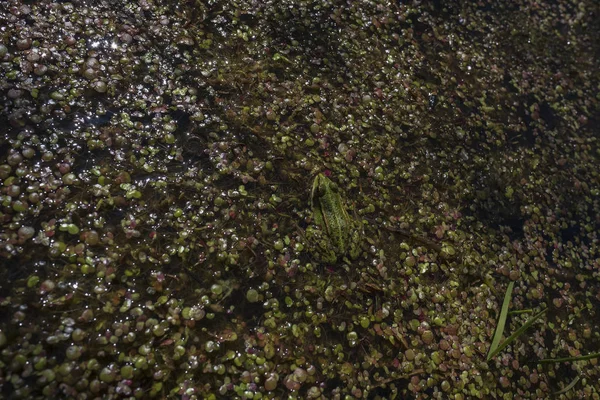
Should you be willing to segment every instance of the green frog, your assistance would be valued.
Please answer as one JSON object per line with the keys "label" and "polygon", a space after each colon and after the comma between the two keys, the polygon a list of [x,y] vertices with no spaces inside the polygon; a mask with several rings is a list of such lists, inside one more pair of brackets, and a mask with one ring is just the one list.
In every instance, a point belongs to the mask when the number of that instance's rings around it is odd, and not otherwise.
{"label": "green frog", "polygon": [[335,263],[339,258],[349,256],[353,259],[357,258],[361,251],[361,243],[362,221],[349,217],[345,202],[342,197],[338,186],[323,174],[319,173],[315,178],[313,183],[310,202],[313,214],[314,224],[306,228],[306,234],[309,242],[315,250],[313,254],[318,260],[328,263]]}

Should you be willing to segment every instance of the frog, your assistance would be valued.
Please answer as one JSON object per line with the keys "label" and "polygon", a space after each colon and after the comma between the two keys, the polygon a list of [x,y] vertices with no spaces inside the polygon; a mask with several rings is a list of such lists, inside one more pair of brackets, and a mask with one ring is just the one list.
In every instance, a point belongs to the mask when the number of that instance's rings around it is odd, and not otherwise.
{"label": "frog", "polygon": [[362,251],[361,242],[361,234],[363,230],[362,221],[349,215],[347,206],[340,189],[334,182],[322,173],[318,173],[314,179],[310,199],[310,205],[312,210],[313,222],[306,230],[306,236],[313,249],[313,256],[318,260],[325,263],[334,264],[341,258],[348,263],[348,256],[352,259],[356,259]]}

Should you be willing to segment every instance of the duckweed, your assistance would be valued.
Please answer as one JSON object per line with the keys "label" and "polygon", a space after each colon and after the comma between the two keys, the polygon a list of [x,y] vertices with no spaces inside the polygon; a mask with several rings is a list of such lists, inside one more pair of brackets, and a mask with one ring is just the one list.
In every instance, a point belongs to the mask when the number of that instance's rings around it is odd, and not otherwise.
{"label": "duckweed", "polygon": [[[597,267],[598,225],[597,127],[599,79],[593,41],[599,34],[594,2],[462,4],[431,2],[240,2],[99,1],[73,2],[8,0],[0,4],[3,35],[0,41],[3,128],[0,161],[0,315],[0,365],[4,365],[2,391],[16,398],[91,397],[172,398],[489,398],[545,398],[564,389],[568,398],[597,398],[599,373],[596,358],[544,368],[534,362],[597,354],[600,274]],[[360,257],[320,263],[305,229],[313,223],[310,201],[311,181],[319,172],[335,182],[349,217],[361,222]],[[502,305],[502,288],[512,281],[511,310],[550,309],[527,333],[488,362],[485,358]],[[508,317],[506,331],[514,332],[528,318],[518,313]]]}

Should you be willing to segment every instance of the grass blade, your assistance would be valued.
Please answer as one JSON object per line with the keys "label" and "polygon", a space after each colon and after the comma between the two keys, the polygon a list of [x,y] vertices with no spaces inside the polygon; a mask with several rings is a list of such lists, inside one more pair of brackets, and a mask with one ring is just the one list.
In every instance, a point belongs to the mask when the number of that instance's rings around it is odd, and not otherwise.
{"label": "grass blade", "polygon": [[572,382],[563,389],[554,393],[556,395],[564,394],[565,393],[572,389],[577,383],[580,379],[580,376],[577,376]]}
{"label": "grass blade", "polygon": [[536,363],[556,363],[563,362],[580,361],[592,359],[596,358],[600,358],[600,353],[593,353],[584,356],[570,357],[559,358],[553,359],[543,359],[539,361],[536,361]]}
{"label": "grass blade", "polygon": [[496,355],[511,343],[526,330],[538,319],[548,310],[545,308],[531,318],[516,331],[512,334],[493,351],[488,354],[488,361]]}
{"label": "grass blade", "polygon": [[517,315],[529,313],[533,313],[535,311],[532,309],[525,309],[521,310],[514,310],[509,312],[508,314],[511,315]]}
{"label": "grass blade", "polygon": [[500,314],[498,320],[496,328],[492,341],[488,354],[486,361],[489,361],[493,356],[493,354],[497,349],[503,334],[508,313],[508,309],[510,302],[514,285],[514,281],[511,281],[508,286],[505,294]]}

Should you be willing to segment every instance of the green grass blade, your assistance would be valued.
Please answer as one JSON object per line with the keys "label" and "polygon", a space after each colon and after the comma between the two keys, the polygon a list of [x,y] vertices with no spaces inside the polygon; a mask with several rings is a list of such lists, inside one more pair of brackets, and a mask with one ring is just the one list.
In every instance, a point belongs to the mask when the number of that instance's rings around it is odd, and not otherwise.
{"label": "green grass blade", "polygon": [[556,395],[564,394],[565,393],[572,389],[577,383],[580,379],[580,376],[577,376],[572,382],[563,389],[554,393]]}
{"label": "green grass blade", "polygon": [[488,354],[488,361],[495,356],[506,347],[511,343],[526,330],[538,319],[547,311],[547,307],[535,315],[524,324],[516,331],[512,334],[493,351]]}
{"label": "green grass blade", "polygon": [[510,302],[514,285],[514,281],[511,281],[508,286],[505,294],[500,314],[498,320],[496,328],[492,341],[488,354],[486,361],[489,361],[493,356],[493,354],[498,347],[504,331],[506,320],[508,313],[508,309]]}
{"label": "green grass blade", "polygon": [[600,358],[600,353],[593,353],[584,356],[570,357],[559,358],[553,359],[543,359],[539,361],[536,361],[536,363],[556,363],[563,362],[580,361],[592,359],[596,358]]}
{"label": "green grass blade", "polygon": [[530,314],[534,312],[534,310],[532,309],[524,309],[522,310],[514,310],[509,312],[508,314],[511,315]]}

